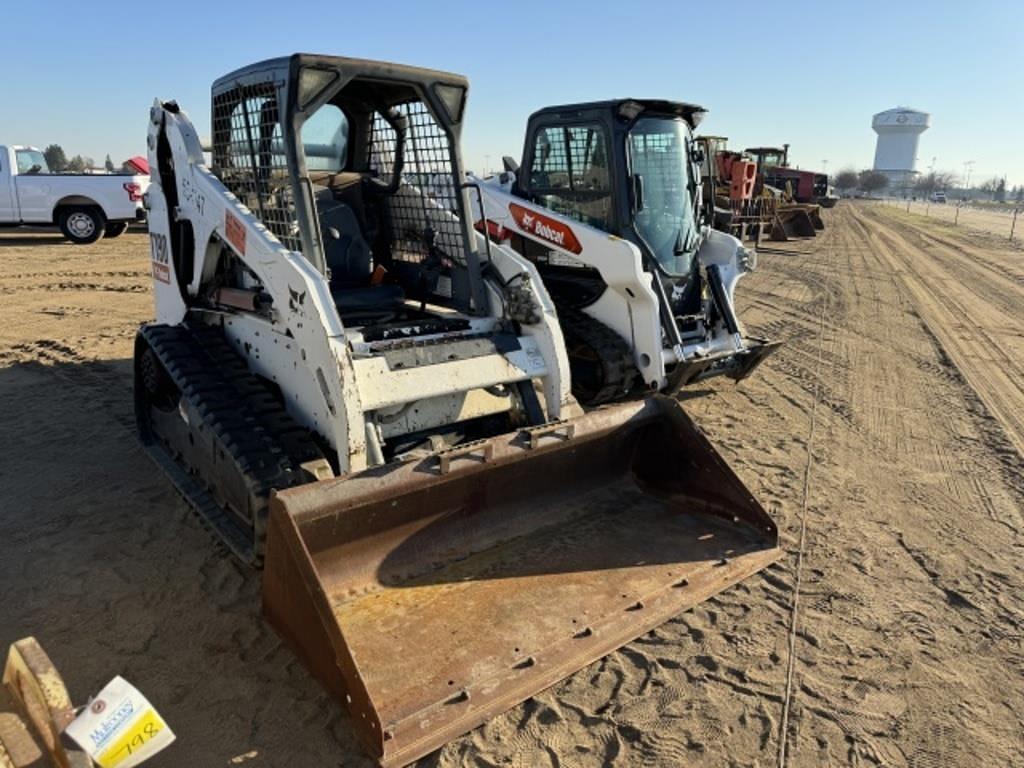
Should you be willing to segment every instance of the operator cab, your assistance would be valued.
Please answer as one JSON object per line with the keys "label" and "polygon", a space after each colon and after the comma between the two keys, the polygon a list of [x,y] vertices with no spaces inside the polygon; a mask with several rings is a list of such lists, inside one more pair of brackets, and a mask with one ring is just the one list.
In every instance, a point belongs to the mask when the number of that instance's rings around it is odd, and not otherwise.
{"label": "operator cab", "polygon": [[400,284],[380,279],[386,272],[374,272],[383,259],[383,253],[375,261],[374,250],[381,250],[381,223],[388,198],[396,192],[381,177],[379,170],[355,170],[349,159],[349,118],[338,104],[329,102],[320,106],[302,126],[300,136],[315,205],[320,239],[332,293],[339,311],[348,322],[364,317],[395,314],[407,296]]}
{"label": "operator cab", "polygon": [[[667,101],[627,99],[552,107],[538,111],[529,117],[522,168],[518,169],[514,193],[568,217],[634,243],[641,250],[647,270],[659,277],[675,316],[694,315],[700,308],[701,280],[696,257],[702,238],[700,191],[700,149],[691,134],[706,110],[694,105]],[[555,300],[580,309],[597,301],[606,287],[597,272],[562,256],[549,253],[543,246],[520,237],[516,247],[537,263]]]}
{"label": "operator cab", "polygon": [[349,327],[416,322],[431,316],[427,304],[469,316],[485,310],[479,268],[464,224],[460,161],[456,150],[467,84],[459,75],[333,57],[297,55],[285,61],[289,71],[281,74],[282,60],[260,63],[223,78],[214,84],[214,169],[225,185],[253,210],[287,249],[301,252],[329,278],[331,292],[343,322]]}

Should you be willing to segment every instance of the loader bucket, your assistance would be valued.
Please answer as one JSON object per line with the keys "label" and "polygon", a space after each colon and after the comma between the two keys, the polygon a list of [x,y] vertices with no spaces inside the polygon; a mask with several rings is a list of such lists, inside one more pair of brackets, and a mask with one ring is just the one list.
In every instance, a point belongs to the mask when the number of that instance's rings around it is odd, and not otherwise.
{"label": "loader bucket", "polygon": [[771,237],[775,241],[784,241],[791,237],[816,237],[816,228],[807,207],[797,204],[784,204],[778,206],[776,210],[776,216]]}
{"label": "loader bucket", "polygon": [[774,242],[784,242],[788,241],[789,237],[787,233],[781,217],[777,213],[771,221],[769,236],[770,240]]}
{"label": "loader bucket", "polygon": [[313,673],[349,710],[357,734],[383,766],[405,765],[778,559],[776,525],[674,400],[656,396],[645,401],[600,409],[570,422],[480,442],[431,459],[394,464],[281,492],[271,502],[262,600],[267,618]]}

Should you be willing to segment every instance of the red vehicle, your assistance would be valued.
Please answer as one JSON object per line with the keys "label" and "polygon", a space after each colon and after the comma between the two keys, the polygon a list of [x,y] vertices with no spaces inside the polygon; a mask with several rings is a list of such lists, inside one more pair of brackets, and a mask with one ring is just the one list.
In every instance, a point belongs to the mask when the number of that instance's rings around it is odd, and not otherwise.
{"label": "red vehicle", "polygon": [[838,199],[835,195],[826,174],[789,168],[788,157],[788,144],[784,144],[783,148],[771,147],[748,148],[744,152],[755,157],[764,175],[764,184],[784,190],[788,188],[791,195],[797,202],[818,204],[826,208],[834,207]]}

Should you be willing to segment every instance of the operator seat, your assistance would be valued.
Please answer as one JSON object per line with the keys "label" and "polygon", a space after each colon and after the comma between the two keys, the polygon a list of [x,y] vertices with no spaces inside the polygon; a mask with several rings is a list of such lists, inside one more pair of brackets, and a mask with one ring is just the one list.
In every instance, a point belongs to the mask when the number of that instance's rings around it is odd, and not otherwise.
{"label": "operator seat", "polygon": [[392,284],[371,284],[373,261],[371,249],[364,237],[363,229],[353,203],[358,206],[361,201],[359,174],[351,174],[355,179],[354,183],[341,184],[338,192],[328,187],[313,186],[322,236],[326,264],[330,272],[330,290],[342,320],[353,321],[382,320],[396,313],[405,297],[401,286]]}

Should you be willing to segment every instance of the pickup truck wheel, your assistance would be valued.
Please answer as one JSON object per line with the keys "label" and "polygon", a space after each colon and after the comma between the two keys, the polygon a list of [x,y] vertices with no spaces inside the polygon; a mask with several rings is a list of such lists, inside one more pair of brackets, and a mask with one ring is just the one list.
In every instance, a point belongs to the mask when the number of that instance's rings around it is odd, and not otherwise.
{"label": "pickup truck wheel", "polygon": [[111,222],[106,225],[104,236],[106,238],[115,238],[123,234],[128,229],[128,222]]}
{"label": "pickup truck wheel", "polygon": [[69,207],[62,210],[59,217],[59,225],[63,235],[76,244],[89,244],[94,242],[104,235],[106,223],[102,214],[96,207]]}

